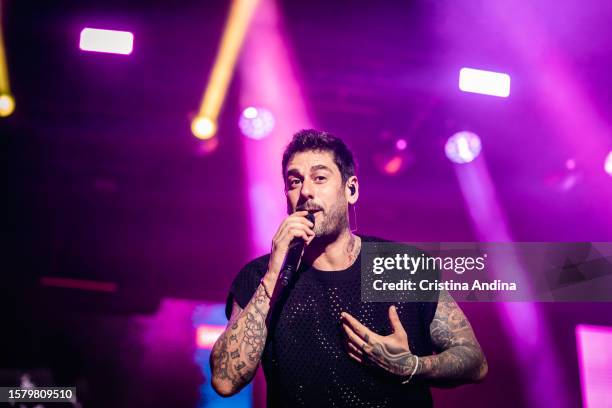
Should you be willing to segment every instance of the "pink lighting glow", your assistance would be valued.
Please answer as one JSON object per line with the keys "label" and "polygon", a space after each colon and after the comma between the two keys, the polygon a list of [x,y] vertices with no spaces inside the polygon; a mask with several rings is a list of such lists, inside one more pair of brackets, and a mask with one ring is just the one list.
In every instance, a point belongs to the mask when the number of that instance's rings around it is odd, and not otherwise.
{"label": "pink lighting glow", "polygon": [[471,163],[473,160],[477,158],[481,151],[481,142],[479,137],[474,133],[466,131],[456,133],[449,138],[445,146],[445,152],[447,157],[453,162],[459,164]]}
{"label": "pink lighting glow", "polygon": [[612,387],[612,350],[610,346],[612,343],[612,327],[581,325],[576,326],[576,338],[581,382],[583,405],[585,408],[610,407],[610,390]]}
{"label": "pink lighting glow", "polygon": [[605,172],[609,175],[612,176],[612,151],[610,151],[607,156],[605,160],[604,167]]}
{"label": "pink lighting glow", "polygon": [[459,76],[459,89],[466,92],[502,97],[508,97],[510,93],[510,77],[508,74],[469,68],[461,68]]}
{"label": "pink lighting glow", "polygon": [[216,341],[223,332],[225,328],[224,326],[209,325],[203,324],[205,325],[199,325],[196,330],[196,343],[199,348],[206,349],[211,349]]}
{"label": "pink lighting glow", "polygon": [[131,32],[90,28],[84,28],[80,34],[80,49],[86,51],[109,53],[128,55],[132,53],[134,36]]}
{"label": "pink lighting glow", "polygon": [[274,129],[275,121],[273,114],[268,110],[263,108],[248,107],[243,112],[239,120],[239,126],[243,135],[253,139],[259,140],[269,135],[272,131]]}

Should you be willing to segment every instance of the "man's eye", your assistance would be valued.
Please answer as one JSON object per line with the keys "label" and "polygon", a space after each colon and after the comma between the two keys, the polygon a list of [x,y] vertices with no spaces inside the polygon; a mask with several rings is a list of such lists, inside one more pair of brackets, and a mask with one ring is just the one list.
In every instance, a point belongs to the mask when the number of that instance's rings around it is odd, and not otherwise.
{"label": "man's eye", "polygon": [[326,179],[326,177],[322,176],[319,176],[315,177],[315,180],[318,181],[325,181]]}
{"label": "man's eye", "polygon": [[301,181],[298,179],[293,179],[289,181],[289,185],[292,186],[298,185],[297,184]]}

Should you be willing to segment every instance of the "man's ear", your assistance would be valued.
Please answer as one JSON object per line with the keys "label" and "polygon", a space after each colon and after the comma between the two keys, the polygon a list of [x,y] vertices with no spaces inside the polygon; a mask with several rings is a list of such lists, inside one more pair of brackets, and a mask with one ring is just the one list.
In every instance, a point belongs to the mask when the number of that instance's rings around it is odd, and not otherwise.
{"label": "man's ear", "polygon": [[352,176],[347,180],[346,185],[346,194],[347,200],[349,204],[353,205],[357,202],[359,195],[359,184],[358,180],[356,176]]}

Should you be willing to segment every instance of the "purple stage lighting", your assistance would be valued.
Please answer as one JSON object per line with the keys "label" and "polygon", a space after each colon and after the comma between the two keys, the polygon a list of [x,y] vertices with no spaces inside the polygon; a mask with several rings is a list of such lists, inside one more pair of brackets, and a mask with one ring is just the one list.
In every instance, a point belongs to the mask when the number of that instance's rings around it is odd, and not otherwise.
{"label": "purple stage lighting", "polygon": [[479,137],[474,133],[466,131],[455,133],[455,134],[449,138],[445,146],[445,152],[447,157],[453,162],[459,164],[471,163],[480,154],[481,148],[481,142]]}
{"label": "purple stage lighting", "polygon": [[134,37],[132,32],[90,28],[85,28],[81,31],[80,38],[80,49],[86,51],[120,54],[125,55],[132,54]]}
{"label": "purple stage lighting", "polygon": [[610,406],[610,390],[612,386],[612,350],[609,345],[612,344],[612,327],[581,325],[576,326],[576,334],[577,346],[582,392],[583,406],[587,408],[594,407],[603,407]]}
{"label": "purple stage lighting", "polygon": [[604,164],[604,169],[605,171],[608,175],[612,176],[612,151],[610,151],[606,157]]}
{"label": "purple stage lighting", "polygon": [[459,89],[466,92],[502,97],[508,97],[510,93],[510,77],[508,74],[469,68],[461,68],[459,76]]}
{"label": "purple stage lighting", "polygon": [[272,114],[269,110],[263,108],[247,107],[242,113],[239,122],[239,126],[243,134],[248,137],[257,140],[262,139],[270,134],[274,128],[275,122],[274,116]]}

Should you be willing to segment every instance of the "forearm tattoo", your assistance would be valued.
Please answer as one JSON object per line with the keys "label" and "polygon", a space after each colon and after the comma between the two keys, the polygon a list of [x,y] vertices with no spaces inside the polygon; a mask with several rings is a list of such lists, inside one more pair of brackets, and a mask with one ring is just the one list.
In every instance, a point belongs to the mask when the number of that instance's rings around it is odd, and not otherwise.
{"label": "forearm tattoo", "polygon": [[423,357],[417,374],[422,374],[428,378],[435,380],[462,381],[470,382],[481,379],[487,370],[486,361],[469,322],[461,310],[452,298],[446,291],[442,290],[434,318],[430,326],[430,335],[435,346],[440,350],[439,354]]}
{"label": "forearm tattoo", "polygon": [[404,344],[400,345],[395,345],[380,341],[377,337],[373,338],[366,333],[362,347],[365,359],[370,359],[378,366],[394,374],[404,377],[409,377],[414,373],[416,377],[429,380],[432,385],[445,386],[451,386],[469,382],[477,381],[483,378],[487,370],[486,361],[470,325],[468,320],[449,294],[445,291],[441,293],[435,316],[430,326],[430,333],[433,343],[441,353],[430,356],[419,357],[418,368],[416,365],[417,359]]}
{"label": "forearm tattoo", "polygon": [[269,307],[268,299],[261,284],[257,289],[253,297],[245,309],[233,316],[227,328],[217,341],[212,351],[211,355],[212,375],[218,379],[231,382],[233,387],[240,388],[250,381],[255,373],[263,353],[267,334],[267,328],[265,322]]}

